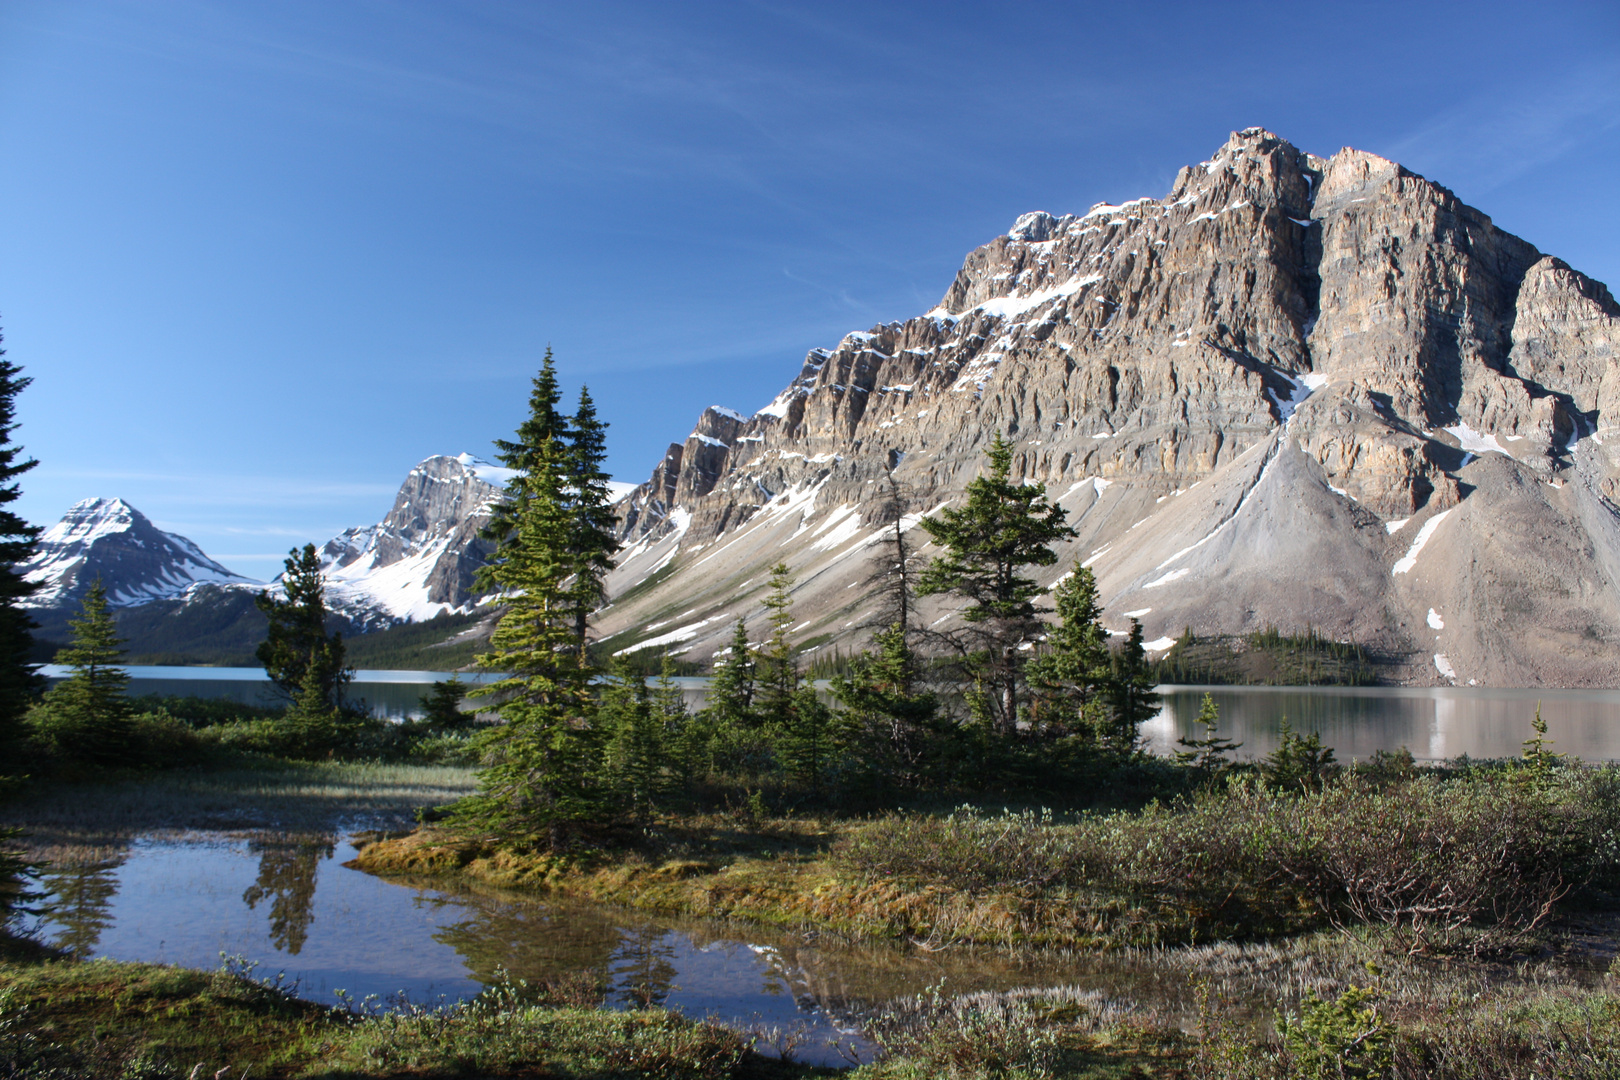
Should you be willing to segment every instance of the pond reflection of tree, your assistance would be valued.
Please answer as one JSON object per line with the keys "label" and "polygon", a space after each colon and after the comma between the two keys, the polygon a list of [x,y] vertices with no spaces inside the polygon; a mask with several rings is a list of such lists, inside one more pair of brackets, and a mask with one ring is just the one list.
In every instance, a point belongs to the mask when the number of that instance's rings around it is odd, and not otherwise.
{"label": "pond reflection of tree", "polygon": [[103,932],[114,922],[111,909],[118,885],[116,873],[128,857],[125,852],[88,862],[59,864],[39,875],[39,891],[47,895],[42,905],[41,933],[49,945],[67,951],[80,960],[92,956]]}
{"label": "pond reflection of tree", "polygon": [[476,981],[489,985],[500,969],[535,985],[590,971],[607,982],[610,1000],[627,1005],[664,1004],[681,982],[681,955],[692,950],[748,950],[746,993],[779,993],[792,996],[802,1010],[853,1016],[896,997],[918,994],[943,980],[951,993],[996,990],[1062,979],[1065,965],[1007,957],[992,950],[950,949],[935,953],[886,943],[851,944],[829,935],[820,938],[714,920],[655,918],[633,911],[475,886],[447,894],[442,879],[392,879],[423,890],[416,903],[457,909],[460,919],[436,932],[433,939],[456,950]]}
{"label": "pond reflection of tree", "polygon": [[277,949],[291,955],[299,954],[308,938],[309,928],[314,919],[314,900],[318,867],[321,860],[332,858],[337,838],[330,834],[298,834],[262,833],[249,839],[248,850],[260,856],[257,879],[243,894],[244,901],[251,910],[267,898],[271,899],[269,910],[270,940]]}

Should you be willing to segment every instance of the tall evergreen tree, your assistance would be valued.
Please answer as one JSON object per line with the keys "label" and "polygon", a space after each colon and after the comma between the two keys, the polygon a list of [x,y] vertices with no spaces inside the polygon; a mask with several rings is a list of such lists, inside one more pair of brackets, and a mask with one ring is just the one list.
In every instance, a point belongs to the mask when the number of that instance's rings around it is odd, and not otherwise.
{"label": "tall evergreen tree", "polygon": [[934,559],[920,576],[918,596],[951,592],[969,601],[962,615],[967,624],[964,647],[976,706],[993,726],[1006,735],[1016,731],[1024,662],[1020,647],[1041,633],[1036,602],[1041,587],[1022,573],[1025,567],[1052,565],[1058,559],[1050,545],[1077,535],[1066,524],[1066,511],[1046,500],[1044,483],[1014,483],[1010,478],[1013,447],[998,432],[987,454],[989,468],[968,484],[966,505],[942,510],[937,518],[925,518],[920,524],[947,553]]}
{"label": "tall evergreen tree", "polygon": [[1026,672],[1033,700],[1032,721],[1043,730],[1053,735],[1079,735],[1101,742],[1112,705],[1107,695],[1111,674],[1107,631],[1101,625],[1102,611],[1093,574],[1088,568],[1078,567],[1054,589],[1058,623],[1049,630],[1043,652],[1028,663]]}
{"label": "tall evergreen tree", "polygon": [[521,486],[510,533],[485,566],[486,579],[505,596],[506,609],[493,632],[489,651],[479,656],[479,665],[507,676],[474,690],[469,696],[491,699],[502,721],[479,736],[484,766],[479,774],[480,790],[460,804],[458,818],[464,823],[519,842],[545,842],[554,853],[568,849],[580,825],[599,819],[604,811],[596,764],[600,759],[595,732],[591,728],[590,672],[575,656],[574,604],[570,591],[572,521],[565,501],[566,447],[550,438],[520,477]]}
{"label": "tall evergreen tree", "polygon": [[769,723],[786,724],[793,709],[794,698],[800,686],[800,675],[788,635],[794,623],[791,594],[794,576],[786,563],[779,562],[772,567],[768,587],[769,591],[764,602],[770,634],[760,651],[759,710]]}
{"label": "tall evergreen tree", "polygon": [[526,479],[536,468],[548,442],[554,441],[565,446],[570,435],[565,416],[557,409],[561,399],[552,352],[548,346],[540,370],[532,381],[529,414],[518,428],[513,439],[499,439],[495,441],[498,462],[516,473],[506,485],[502,500],[492,505],[490,519],[480,534],[483,538],[499,543],[506,542],[515,527],[523,501],[527,498]]}
{"label": "tall evergreen tree", "polygon": [[256,655],[274,684],[287,696],[298,702],[313,690],[328,707],[340,706],[344,689],[353,678],[353,670],[346,666],[346,650],[340,632],[327,633],[323,578],[315,545],[307,543],[302,550],[293,548],[286,559],[280,598],[268,589],[255,598],[256,606],[268,617],[267,639],[258,646]]}
{"label": "tall evergreen tree", "polygon": [[120,761],[129,743],[128,718],[131,710],[125,695],[130,677],[121,664],[123,649],[99,577],[85,594],[81,617],[70,621],[72,642],[58,652],[55,660],[71,669],[71,675],[45,693],[40,707],[31,714],[37,734],[71,758],[110,763]]}
{"label": "tall evergreen tree", "polygon": [[38,583],[26,581],[16,568],[33,555],[40,529],[27,523],[8,507],[21,496],[17,478],[38,464],[37,460],[23,456],[23,448],[13,440],[17,428],[16,397],[33,381],[21,374],[23,368],[5,359],[5,350],[0,347],[0,749],[14,742],[19,734],[21,720],[32,700],[44,689],[44,681],[29,660],[33,642],[31,631],[36,625],[21,604],[39,588]]}
{"label": "tall evergreen tree", "polygon": [[605,470],[607,424],[599,420],[589,390],[582,387],[577,410],[570,425],[569,482],[567,492],[571,500],[572,526],[570,549],[574,572],[571,595],[574,605],[575,630],[581,663],[586,659],[588,617],[606,601],[605,577],[613,568],[613,558],[620,548],[615,532],[617,520],[608,484],[611,477]]}

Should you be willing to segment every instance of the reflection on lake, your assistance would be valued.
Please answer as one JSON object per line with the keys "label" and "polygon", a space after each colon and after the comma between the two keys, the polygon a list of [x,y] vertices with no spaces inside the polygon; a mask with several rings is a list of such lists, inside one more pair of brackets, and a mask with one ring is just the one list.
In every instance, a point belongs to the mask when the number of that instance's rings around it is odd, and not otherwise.
{"label": "reflection on lake", "polygon": [[1282,719],[1285,715],[1296,732],[1318,732],[1342,762],[1369,759],[1375,751],[1408,748],[1417,759],[1492,758],[1519,756],[1539,702],[1556,750],[1590,760],[1620,760],[1620,690],[1359,687],[1345,688],[1163,686],[1164,710],[1142,728],[1143,739],[1153,753],[1174,751],[1176,738],[1199,735],[1195,722],[1204,692],[1208,692],[1220,707],[1220,734],[1243,743],[1238,757],[1262,757],[1276,747]]}
{"label": "reflection on lake", "polygon": [[256,833],[245,836],[202,834],[136,841],[116,857],[46,875],[41,886],[52,893],[37,936],[80,955],[173,963],[207,970],[219,966],[221,953],[261,962],[260,973],[284,970],[307,998],[333,1004],[338,989],[360,998],[406,992],[413,1001],[428,1003],[470,996],[505,972],[531,983],[586,971],[601,975],[614,1007],[664,1006],[747,1029],[803,1030],[802,1060],[838,1063],[828,1040],[865,1045],[854,1033],[854,1021],[866,1008],[946,981],[953,992],[1072,982],[1076,968],[1051,961],[1022,961],[968,949],[937,953],[880,945],[849,945],[764,929],[692,920],[655,919],[638,913],[485,888],[447,889],[441,880],[383,880],[343,866],[356,852],[336,835]]}

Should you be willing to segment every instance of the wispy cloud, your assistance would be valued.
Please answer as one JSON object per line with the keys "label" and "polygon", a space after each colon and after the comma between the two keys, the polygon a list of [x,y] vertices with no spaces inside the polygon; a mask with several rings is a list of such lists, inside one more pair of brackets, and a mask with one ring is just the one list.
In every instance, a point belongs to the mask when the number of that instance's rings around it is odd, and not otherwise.
{"label": "wispy cloud", "polygon": [[1379,152],[1447,184],[1467,177],[1470,195],[1488,192],[1593,143],[1620,127],[1620,61],[1581,67],[1550,79],[1538,71],[1534,88],[1527,88],[1522,81],[1506,83],[1432,116]]}

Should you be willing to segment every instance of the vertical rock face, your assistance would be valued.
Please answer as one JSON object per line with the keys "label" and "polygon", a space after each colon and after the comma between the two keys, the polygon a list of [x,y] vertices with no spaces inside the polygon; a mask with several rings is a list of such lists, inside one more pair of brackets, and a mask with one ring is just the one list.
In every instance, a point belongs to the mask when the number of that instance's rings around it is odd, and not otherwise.
{"label": "vertical rock face", "polygon": [[[1089,559],[1117,618],[1132,610],[1162,642],[1178,632],[1312,627],[1420,658],[1413,679],[1593,683],[1620,677],[1603,644],[1620,636],[1614,498],[1620,378],[1613,355],[1620,313],[1607,289],[1498,228],[1447,190],[1384,159],[1354,149],[1318,158],[1261,129],[1238,132],[1208,161],[1181,170],[1166,197],[1095,207],[1085,215],[1024,214],[1005,235],[970,253],[936,309],[811,352],[797,376],[770,405],[747,419],[713,407],[625,504],[621,592],[659,568],[661,579],[605,613],[602,629],[627,647],[679,612],[717,619],[676,640],[699,656],[723,643],[719,616],[751,613],[761,568],[784,556],[801,571],[802,637],[853,635],[874,497],[894,473],[920,514],[959,496],[997,430],[1016,442],[1015,471],[1050,485],[1082,535],[1052,575]],[[1439,602],[1470,605],[1434,635],[1426,611]],[[1442,550],[1459,565],[1436,577],[1426,572]],[[1509,612],[1531,633],[1497,633]],[[1556,567],[1545,587],[1512,584]],[[1546,553],[1535,570],[1520,563],[1535,549]],[[1413,545],[1416,570],[1397,567]]]}
{"label": "vertical rock face", "polygon": [[121,499],[90,498],[75,504],[59,522],[40,536],[36,555],[19,567],[25,578],[42,586],[24,604],[37,608],[62,610],[76,616],[86,590],[99,578],[107,593],[109,607],[127,607],[177,597],[199,583],[258,585],[251,579],[235,573],[209,558],[188,538],[159,530],[145,515]]}
{"label": "vertical rock face", "polygon": [[467,610],[475,598],[474,577],[491,548],[478,534],[510,473],[466,455],[430,457],[413,468],[402,485],[389,514],[377,525],[350,529],[329,541],[319,550],[331,602],[361,626],[425,619],[444,612]]}

